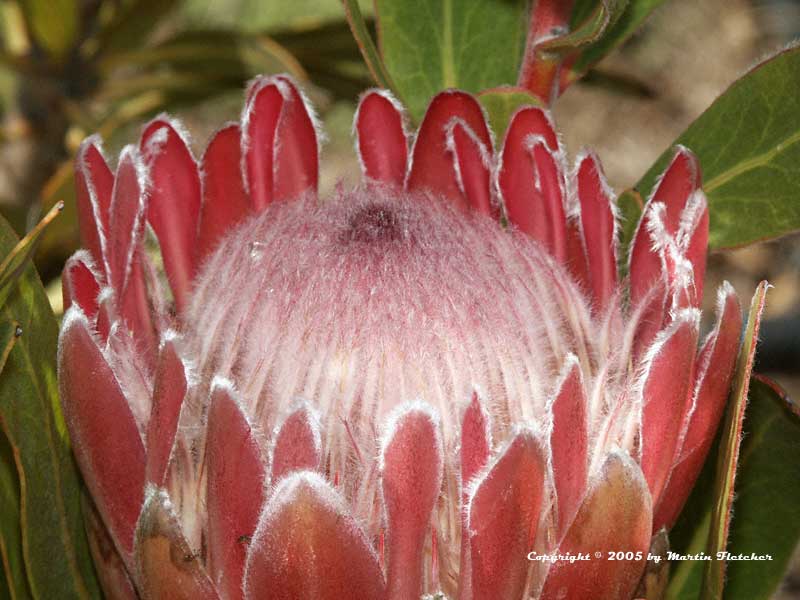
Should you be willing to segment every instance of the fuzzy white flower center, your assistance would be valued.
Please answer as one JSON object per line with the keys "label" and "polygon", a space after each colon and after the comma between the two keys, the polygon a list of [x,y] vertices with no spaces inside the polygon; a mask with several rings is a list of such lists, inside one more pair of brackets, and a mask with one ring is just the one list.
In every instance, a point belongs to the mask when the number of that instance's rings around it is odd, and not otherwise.
{"label": "fuzzy white flower center", "polygon": [[524,235],[504,230],[494,220],[468,213],[434,198],[364,189],[321,203],[312,198],[276,205],[232,231],[203,267],[186,317],[188,354],[196,358],[201,383],[193,401],[201,416],[211,378],[222,375],[236,383],[252,421],[268,435],[301,398],[319,411],[325,469],[340,481],[357,514],[367,522],[373,521],[377,440],[387,413],[401,403],[417,400],[430,404],[440,414],[446,453],[446,473],[458,473],[455,461],[462,410],[477,388],[492,416],[494,440],[502,441],[517,423],[547,428],[549,401],[565,358],[575,353],[589,378],[597,365],[593,327],[585,301],[564,269]]}

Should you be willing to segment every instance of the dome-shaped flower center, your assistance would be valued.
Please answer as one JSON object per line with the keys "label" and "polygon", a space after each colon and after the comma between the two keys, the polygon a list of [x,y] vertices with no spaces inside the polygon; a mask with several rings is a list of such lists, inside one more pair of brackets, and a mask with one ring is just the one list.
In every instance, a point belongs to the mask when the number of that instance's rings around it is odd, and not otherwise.
{"label": "dome-shaped flower center", "polygon": [[245,223],[226,238],[202,269],[186,319],[189,354],[199,358],[200,387],[197,401],[204,399],[213,376],[231,378],[239,389],[253,420],[270,430],[300,398],[318,409],[328,439],[322,441],[330,470],[347,474],[351,445],[364,454],[374,455],[374,441],[388,411],[400,403],[421,399],[442,414],[445,444],[454,442],[461,410],[475,388],[482,392],[494,416],[495,435],[502,440],[511,425],[520,421],[543,422],[547,400],[567,353],[575,353],[588,368],[591,355],[588,315],[584,300],[565,271],[528,238],[497,227],[497,223],[481,215],[464,213],[450,203],[426,196],[366,188],[320,203],[314,198],[276,205]]}

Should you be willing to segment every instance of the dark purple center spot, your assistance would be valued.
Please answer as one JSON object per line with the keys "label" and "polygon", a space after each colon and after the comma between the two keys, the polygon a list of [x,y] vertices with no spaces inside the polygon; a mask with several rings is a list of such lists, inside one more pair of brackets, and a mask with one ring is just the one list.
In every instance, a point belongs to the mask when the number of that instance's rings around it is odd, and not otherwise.
{"label": "dark purple center spot", "polygon": [[405,229],[395,209],[386,204],[373,203],[362,207],[352,214],[346,228],[343,232],[343,239],[347,242],[370,243],[377,243],[398,241],[406,238]]}

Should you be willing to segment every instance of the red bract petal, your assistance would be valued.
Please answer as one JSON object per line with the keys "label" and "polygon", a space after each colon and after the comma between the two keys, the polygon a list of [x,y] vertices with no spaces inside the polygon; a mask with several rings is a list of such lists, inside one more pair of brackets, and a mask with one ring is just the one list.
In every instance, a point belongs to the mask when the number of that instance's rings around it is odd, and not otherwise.
{"label": "red bract petal", "polygon": [[[618,451],[610,454],[590,486],[589,491],[567,533],[558,548],[558,554],[588,554],[591,560],[574,562],[562,561],[556,562],[549,571],[541,597],[545,600],[568,598],[631,598],[640,580],[650,545],[652,518],[652,507],[647,485],[639,468],[631,458]],[[640,560],[609,560],[608,555],[612,552],[642,552]]]}
{"label": "red bract petal", "polygon": [[659,257],[662,266],[661,281],[666,281],[670,297],[669,309],[673,311],[682,308],[699,306],[702,298],[703,281],[697,278],[704,276],[708,237],[708,213],[707,202],[702,190],[696,190],[690,197],[681,215],[680,224],[676,232],[669,232],[668,227],[667,205],[660,203],[653,203],[650,207],[647,225],[650,234],[651,244],[650,252]]}
{"label": "red bract petal", "polygon": [[548,112],[538,107],[530,106],[519,109],[512,117],[507,130],[502,151],[504,162],[506,158],[513,161],[526,156],[526,139],[532,136],[543,137],[549,150],[555,152],[559,150],[558,137]]}
{"label": "red bract petal", "polygon": [[197,265],[202,264],[203,259],[216,247],[222,237],[251,212],[250,200],[245,190],[242,178],[241,155],[241,139],[239,125],[233,124],[220,129],[212,138],[201,160],[202,188],[202,203],[197,246]]}
{"label": "red bract petal", "polygon": [[95,319],[99,307],[98,302],[100,276],[89,252],[81,250],[77,252],[66,262],[62,274],[62,284],[63,306],[66,312],[75,301],[90,321]]}
{"label": "red bract petal", "polygon": [[699,162],[694,154],[688,149],[682,146],[678,146],[674,157],[652,194],[650,201],[655,202],[663,202],[667,207],[667,224],[669,232],[674,232],[678,229],[682,213],[691,194],[700,187],[701,175]]}
{"label": "red bract petal", "polygon": [[467,520],[467,506],[469,501],[470,483],[484,468],[489,460],[492,448],[490,415],[482,404],[477,392],[473,392],[472,398],[464,414],[462,422],[460,455],[461,461],[461,486],[462,538],[460,558],[460,566],[461,580],[465,582],[469,581],[469,530]]}
{"label": "red bract petal", "polygon": [[669,312],[669,304],[668,285],[665,275],[660,283],[652,287],[648,295],[644,297],[634,313],[635,317],[635,336],[633,348],[633,362],[638,362],[642,356],[652,344],[655,338],[665,325]]}
{"label": "red bract petal", "polygon": [[678,237],[678,242],[692,266],[693,280],[692,301],[695,306],[699,306],[703,296],[703,291],[709,235],[709,212],[706,198],[702,190],[698,190],[690,199],[684,211]]}
{"label": "red bract petal", "polygon": [[65,316],[60,339],[58,362],[60,396],[75,455],[85,481],[104,520],[124,556],[132,553],[134,529],[142,502],[144,487],[145,457],[143,444],[131,410],[114,374],[90,333],[88,321],[78,307],[72,307]]}
{"label": "red bract petal", "polygon": [[591,284],[586,247],[580,221],[580,215],[574,215],[567,218],[567,241],[566,246],[567,258],[566,265],[576,282],[580,285],[582,289],[591,289]]}
{"label": "red bract petal", "polygon": [[493,148],[491,138],[481,106],[475,98],[468,93],[450,90],[440,93],[431,101],[416,137],[412,152],[412,160],[405,187],[410,190],[430,190],[464,206],[466,202],[459,184],[452,153],[448,151],[448,133],[457,119],[474,133],[477,138],[491,154]]}
{"label": "red bract petal", "polygon": [[91,503],[86,494],[81,494],[81,506],[89,548],[96,570],[97,576],[105,597],[117,600],[138,600],[138,596],[129,575],[125,564],[114,545],[106,527],[96,509]]}
{"label": "red bract petal", "polygon": [[[158,340],[149,298],[145,282],[141,256],[133,261],[131,267],[130,276],[126,288],[121,297],[117,297],[117,309],[131,335],[138,341],[142,355],[150,367],[154,363],[157,352]],[[141,248],[136,254],[142,253]]]}
{"label": "red bract petal", "polygon": [[607,184],[599,162],[593,154],[589,153],[579,161],[576,177],[576,184],[580,209],[581,228],[585,245],[593,298],[596,307],[603,311],[617,286],[617,246],[613,196]]}
{"label": "red bract petal", "polygon": [[513,190],[501,188],[510,222],[539,242],[561,263],[566,262],[567,246],[566,216],[564,206],[564,197],[563,174],[559,161],[553,153],[547,149],[543,141],[539,139],[531,142],[527,167],[532,175],[526,188]]}
{"label": "red bract petal", "polygon": [[654,248],[649,224],[654,203],[663,203],[665,207],[663,220],[665,233],[676,238],[680,224],[682,214],[691,195],[700,187],[701,179],[699,165],[695,156],[687,148],[679,147],[674,158],[654,190],[645,207],[631,246],[629,265],[631,302],[635,305],[645,296],[659,277],[662,269],[662,259]]}
{"label": "red bract petal", "polygon": [[357,147],[364,177],[371,180],[402,186],[405,178],[408,154],[408,145],[402,109],[396,101],[385,90],[371,90],[361,97],[354,121],[354,130],[357,141]]}
{"label": "red bract petal", "polygon": [[241,123],[245,129],[241,140],[246,187],[249,191],[253,207],[257,210],[262,210],[274,200],[274,186],[275,156],[278,142],[277,137],[280,119],[285,99],[277,85],[261,83],[257,86],[253,86]]}
{"label": "red bract petal", "polygon": [[293,198],[307,191],[316,191],[318,184],[319,160],[318,156],[319,144],[312,109],[293,82],[287,76],[279,76],[275,79],[286,85],[289,91],[289,102],[285,103],[277,138],[278,145],[275,161],[274,199],[279,201]]}
{"label": "red bract petal", "polygon": [[248,545],[254,533],[265,498],[266,468],[259,445],[252,429],[236,398],[231,384],[217,378],[211,391],[206,452],[206,461],[208,472],[207,506],[208,512],[209,572],[224,599],[243,598],[243,578]]}
{"label": "red bract petal", "polygon": [[122,151],[115,179],[112,197],[108,260],[110,271],[110,282],[116,296],[119,313],[124,319],[127,327],[149,352],[155,349],[157,343],[142,271],[143,239],[147,206],[147,172],[135,147],[129,146]]}
{"label": "red bract petal", "polygon": [[180,313],[185,306],[195,270],[194,260],[201,201],[200,180],[197,164],[177,126],[164,117],[160,117],[150,122],[144,131],[140,143],[140,151],[149,168],[151,184],[147,212],[147,217],[158,239],[167,277],[170,284],[177,309]]}
{"label": "red bract petal", "polygon": [[219,596],[203,566],[199,554],[188,545],[166,491],[149,486],[136,531],[136,558],[139,586],[144,598],[165,598],[171,600],[216,600]]}
{"label": "red bract petal", "polygon": [[557,141],[548,117],[541,109],[527,108],[517,112],[511,121],[503,148],[498,179],[498,187],[510,222],[541,243],[560,262],[565,262],[567,251],[567,236],[565,207],[565,186],[562,160]]}
{"label": "red bract petal", "polygon": [[117,295],[121,295],[130,276],[131,266],[135,260],[138,247],[143,238],[147,205],[146,189],[148,185],[146,169],[137,150],[132,146],[127,146],[121,153],[113,187],[111,206],[111,215],[108,258],[110,271],[110,282]]}
{"label": "red bract petal", "polygon": [[[647,225],[651,241],[651,247],[649,251],[659,258],[661,265],[659,272],[653,279],[648,293],[640,298],[634,306],[638,314],[636,329],[636,345],[634,351],[635,358],[650,345],[661,325],[669,322],[670,314],[685,308],[696,307],[701,299],[697,295],[694,281],[695,267],[686,255],[687,247],[694,232],[701,223],[704,198],[701,192],[696,192],[685,209],[679,230],[674,236],[667,229],[667,209],[663,203],[656,203],[649,206]],[[705,261],[705,250],[701,259]]]}
{"label": "red bract petal", "polygon": [[423,547],[430,524],[432,513],[440,492],[443,469],[443,450],[439,430],[438,419],[426,405],[413,404],[399,408],[390,418],[383,439],[381,454],[381,480],[387,527],[388,572],[388,597],[397,599],[417,597],[422,593]]}
{"label": "red bract petal", "polygon": [[462,588],[469,585],[473,600],[494,600],[500,598],[522,598],[528,570],[527,553],[531,550],[539,524],[547,459],[541,442],[530,432],[520,432],[501,452],[481,480],[477,481],[471,498],[467,520],[469,531],[469,553],[471,581],[466,581],[462,573]]}
{"label": "red bract petal", "polygon": [[462,491],[466,494],[468,485],[475,475],[484,468],[488,461],[491,451],[491,432],[490,417],[483,406],[477,392],[474,392],[470,403],[465,411],[462,423],[460,456],[461,462],[461,473]]}
{"label": "red bract petal", "polygon": [[540,240],[560,264],[566,262],[567,254],[565,199],[565,193],[563,177],[563,166],[560,162],[560,158],[547,148],[543,141],[537,141],[532,148],[532,159],[535,171],[534,187],[538,187],[541,192],[541,215],[545,229],[543,233],[532,233],[533,238]]}
{"label": "red bract petal", "polygon": [[88,138],[81,144],[76,160],[75,174],[78,222],[83,246],[88,249],[102,273],[106,270],[106,256],[109,231],[109,214],[114,177],[100,150],[100,141],[98,137],[93,136]]}
{"label": "red bract petal", "polygon": [[725,283],[720,289],[718,300],[718,322],[715,330],[710,333],[696,361],[696,372],[693,396],[694,407],[688,418],[688,425],[682,445],[678,450],[668,484],[657,507],[654,522],[654,531],[663,526],[670,528],[677,518],[699,474],[709,450],[726,404],[736,359],[739,348],[742,323],[742,315],[738,300],[731,286]]}
{"label": "red bract petal", "polygon": [[360,600],[385,599],[385,588],[378,560],[359,525],[348,512],[344,502],[332,487],[314,472],[298,472],[285,477],[278,486],[262,512],[255,535],[251,543],[246,567],[244,588],[246,598],[294,600],[300,598],[313,598],[317,600],[338,600],[356,597]]}
{"label": "red bract petal", "polygon": [[104,287],[98,295],[98,308],[95,329],[101,342],[105,343],[108,339],[114,318],[115,310],[114,311],[113,290],[109,287]]}
{"label": "red bract petal", "polygon": [[181,407],[187,391],[187,383],[184,365],[176,350],[173,336],[168,336],[163,342],[156,371],[152,407],[146,433],[147,459],[146,477],[148,481],[160,487],[164,485],[168,466],[177,430]]}
{"label": "red bract petal", "polygon": [[659,334],[644,358],[645,370],[642,384],[642,450],[641,467],[648,484],[654,504],[658,503],[667,480],[686,415],[690,407],[695,350],[697,346],[699,323],[699,312],[690,308],[679,314],[671,325]]}
{"label": "red bract petal", "polygon": [[558,504],[558,530],[560,534],[564,532],[578,509],[585,492],[588,468],[588,429],[587,412],[588,402],[584,391],[580,365],[573,355],[566,363],[565,374],[557,391],[552,410],[553,418],[553,428],[550,440],[553,472]]}
{"label": "red bract petal", "polygon": [[275,438],[273,444],[271,466],[271,480],[274,484],[290,472],[302,470],[317,470],[320,466],[322,449],[318,419],[309,406],[302,405],[290,413],[281,425],[276,429]]}
{"label": "red bract petal", "polygon": [[447,146],[453,157],[453,163],[459,188],[468,206],[477,212],[491,216],[497,219],[499,215],[498,207],[493,203],[491,192],[491,161],[489,150],[477,137],[472,130],[459,119],[454,121],[447,134]]}
{"label": "red bract petal", "polygon": [[308,107],[293,82],[284,76],[258,78],[252,85],[242,119],[242,151],[244,158],[245,181],[255,210],[262,210],[273,201],[292,199],[309,190],[316,190],[318,181],[318,146],[317,133]]}

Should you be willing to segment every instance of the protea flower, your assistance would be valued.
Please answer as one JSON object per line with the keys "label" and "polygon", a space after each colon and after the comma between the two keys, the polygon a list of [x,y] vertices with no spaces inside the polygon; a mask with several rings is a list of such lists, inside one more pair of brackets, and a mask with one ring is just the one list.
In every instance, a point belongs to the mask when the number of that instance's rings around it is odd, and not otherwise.
{"label": "protea flower", "polygon": [[[457,598],[629,598],[637,591],[653,534],[673,524],[700,470],[724,407],[739,342],[742,313],[728,284],[718,291],[718,324],[699,344],[699,312],[708,234],[708,211],[696,159],[685,147],[678,150],[643,211],[621,279],[616,203],[594,154],[582,152],[571,171],[547,111],[532,106],[517,110],[498,149],[477,100],[465,92],[446,91],[434,98],[416,135],[408,133],[402,109],[385,91],[369,91],[361,98],[354,129],[365,182],[360,187],[317,198],[319,132],[313,114],[297,86],[284,76],[253,81],[240,123],[225,126],[213,137],[198,165],[180,125],[163,116],[146,126],[138,146],[126,146],[112,175],[96,138],[84,142],[77,164],[78,206],[85,248],[72,256],[64,272],[65,317],[60,338],[59,373],[64,414],[93,504],[86,505],[95,560],[108,596],[162,598],[417,598],[426,594]],[[589,560],[536,560],[540,556],[582,554]]]}

